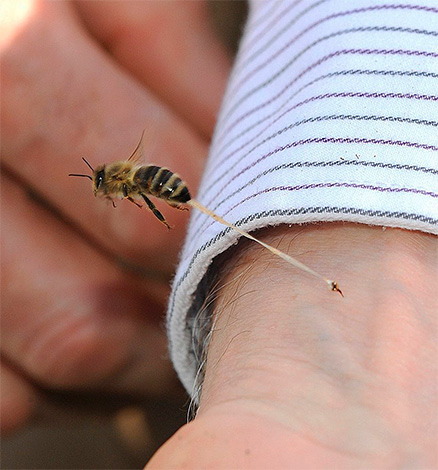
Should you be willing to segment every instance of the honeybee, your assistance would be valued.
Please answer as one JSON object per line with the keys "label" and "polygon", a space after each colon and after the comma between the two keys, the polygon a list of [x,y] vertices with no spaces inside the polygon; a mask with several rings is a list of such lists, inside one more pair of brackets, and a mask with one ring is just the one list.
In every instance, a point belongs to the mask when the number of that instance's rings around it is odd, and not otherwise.
{"label": "honeybee", "polygon": [[141,198],[159,221],[163,223],[169,229],[171,228],[162,214],[148,197],[148,194],[163,200],[171,206],[181,210],[187,210],[184,204],[192,199],[186,184],[177,174],[166,168],[154,165],[140,165],[139,161],[143,155],[143,146],[144,130],[136,148],[127,160],[101,165],[94,169],[86,159],[82,159],[92,172],[92,175],[82,174],[69,174],[69,176],[83,177],[91,179],[94,196],[109,198],[115,208],[114,198],[126,199],[141,208],[143,206],[135,200]]}
{"label": "honeybee", "polygon": [[82,159],[92,172],[92,175],[72,173],[68,176],[83,177],[91,179],[94,196],[103,196],[111,201],[115,208],[114,198],[119,198],[128,200],[137,206],[142,207],[136,200],[142,198],[155,216],[169,229],[171,228],[161,213],[147,196],[151,195],[163,200],[172,207],[183,210],[187,210],[186,204],[198,210],[222,224],[234,230],[243,236],[257,243],[275,255],[292,265],[325,282],[331,290],[337,292],[343,297],[343,294],[337,282],[326,278],[289,255],[262,241],[235,225],[229,222],[196,200],[192,199],[186,184],[177,174],[166,168],[154,165],[140,165],[139,161],[143,155],[143,140],[145,132],[143,131],[140,141],[134,151],[127,160],[101,165],[94,169],[86,159]]}

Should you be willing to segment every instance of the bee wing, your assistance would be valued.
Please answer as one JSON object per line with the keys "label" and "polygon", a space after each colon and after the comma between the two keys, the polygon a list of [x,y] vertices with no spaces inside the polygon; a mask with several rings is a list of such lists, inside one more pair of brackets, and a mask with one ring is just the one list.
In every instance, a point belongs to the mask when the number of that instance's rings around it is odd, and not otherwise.
{"label": "bee wing", "polygon": [[129,161],[135,164],[135,163],[139,163],[143,158],[144,150],[144,144],[143,146],[144,140],[145,130],[143,130],[140,140],[137,145],[137,146],[131,155],[128,159],[128,161]]}

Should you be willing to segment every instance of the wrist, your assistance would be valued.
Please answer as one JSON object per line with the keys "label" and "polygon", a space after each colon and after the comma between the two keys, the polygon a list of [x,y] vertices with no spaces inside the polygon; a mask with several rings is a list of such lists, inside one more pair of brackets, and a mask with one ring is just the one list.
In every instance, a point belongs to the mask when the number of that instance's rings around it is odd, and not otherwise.
{"label": "wrist", "polygon": [[148,468],[390,468],[394,467],[431,468],[436,465],[436,329],[434,292],[436,273],[436,238],[427,234],[354,225],[327,224],[293,228],[281,227],[260,232],[257,236],[339,282],[346,298],[329,291],[323,283],[296,270],[250,243],[239,246],[226,263],[213,318],[213,331],[208,349],[205,377],[197,418],[182,428],[163,446],[149,463]]}
{"label": "wrist", "polygon": [[435,448],[431,417],[435,416],[436,390],[436,324],[433,317],[436,240],[427,234],[361,226],[331,224],[292,229],[285,227],[266,230],[261,239],[291,254],[323,274],[338,281],[345,294],[344,299],[329,291],[323,284],[266,253],[254,244],[246,244],[237,264],[234,257],[228,262],[218,300],[199,412],[201,418],[226,412],[231,415],[241,413],[261,416],[288,429],[296,437],[307,437],[317,445],[339,454],[380,461],[386,457],[388,464],[399,458],[418,458],[423,464],[431,461]]}

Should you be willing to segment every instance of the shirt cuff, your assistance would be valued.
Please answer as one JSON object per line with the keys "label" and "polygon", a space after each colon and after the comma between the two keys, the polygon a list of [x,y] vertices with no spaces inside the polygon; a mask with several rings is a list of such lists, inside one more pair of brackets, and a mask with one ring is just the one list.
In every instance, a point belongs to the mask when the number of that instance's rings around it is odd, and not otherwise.
{"label": "shirt cuff", "polygon": [[[438,97],[436,93],[438,74],[438,9],[433,1],[399,1],[395,4],[379,4],[372,0],[317,0],[298,1],[253,1],[250,5],[249,17],[223,103],[204,176],[196,199],[232,223],[248,231],[270,225],[341,221],[354,222],[438,233]],[[195,354],[196,333],[193,329],[202,282],[213,259],[237,241],[239,235],[202,214],[193,212],[186,241],[174,282],[168,308],[167,325],[172,361],[186,389],[192,394],[200,359]]]}

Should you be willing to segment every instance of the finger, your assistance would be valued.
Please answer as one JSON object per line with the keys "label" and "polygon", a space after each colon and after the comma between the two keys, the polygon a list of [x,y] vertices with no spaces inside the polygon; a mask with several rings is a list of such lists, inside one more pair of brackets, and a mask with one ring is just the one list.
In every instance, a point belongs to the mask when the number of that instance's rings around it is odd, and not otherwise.
{"label": "finger", "polygon": [[22,426],[29,420],[36,405],[36,392],[32,386],[18,374],[2,362],[0,366],[1,391],[0,414],[1,431],[2,435],[10,433]]}
{"label": "finger", "polygon": [[[191,188],[195,188],[201,174],[206,147],[203,142],[134,80],[127,76],[84,34],[66,2],[20,1],[12,5],[28,4],[27,15],[16,27],[19,34],[9,35],[10,40],[0,44],[2,56],[2,84],[1,103],[2,159],[25,180],[70,217],[77,221],[104,246],[140,264],[147,264],[157,270],[173,271],[187,218],[185,214],[167,207],[162,211],[174,229],[170,233],[145,210],[141,210],[126,201],[121,202],[115,211],[105,200],[96,201],[92,196],[90,181],[67,177],[68,173],[80,173],[88,170],[79,158],[84,154],[94,166],[127,158],[137,143],[144,127],[152,135],[155,143],[154,151],[146,156],[156,164],[168,167],[181,174]],[[158,201],[158,208],[165,207]]]}
{"label": "finger", "polygon": [[1,188],[2,196],[2,281],[1,299],[2,309],[1,341],[2,355],[31,378],[48,387],[65,388],[86,388],[147,393],[160,393],[168,387],[174,376],[169,362],[164,359],[167,354],[166,340],[159,324],[161,308],[150,299],[144,286],[123,275],[110,264],[99,256],[78,237],[50,215],[27,198],[24,192],[3,175]]}
{"label": "finger", "polygon": [[101,40],[119,62],[132,72],[158,96],[205,136],[211,136],[229,72],[230,61],[222,45],[213,30],[208,14],[207,3],[203,1],[164,1],[159,2],[113,1],[106,2],[80,1],[75,4],[81,14],[82,19],[93,35]]}

